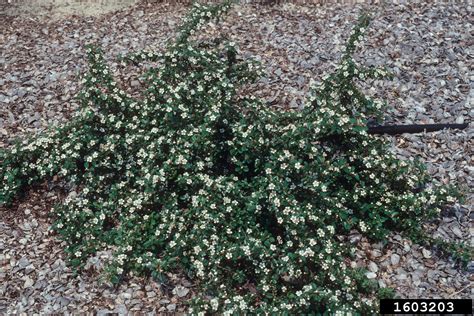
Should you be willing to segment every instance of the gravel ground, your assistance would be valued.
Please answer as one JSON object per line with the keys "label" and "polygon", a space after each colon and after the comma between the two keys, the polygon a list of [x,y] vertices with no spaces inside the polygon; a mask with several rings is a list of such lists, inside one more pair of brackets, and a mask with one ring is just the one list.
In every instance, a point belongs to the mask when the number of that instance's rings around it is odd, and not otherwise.
{"label": "gravel ground", "polygon": [[[340,54],[347,35],[361,10],[370,10],[376,14],[364,44],[357,56],[361,63],[386,66],[397,75],[393,82],[378,82],[373,93],[387,99],[391,107],[387,113],[387,122],[407,123],[470,122],[469,127],[462,131],[447,130],[434,133],[389,137],[395,151],[404,159],[419,157],[426,162],[429,171],[437,181],[456,184],[466,192],[466,202],[443,214],[437,223],[426,224],[433,234],[451,240],[463,240],[474,244],[473,213],[474,162],[472,68],[473,27],[469,20],[473,7],[468,2],[453,4],[430,3],[381,5],[377,6],[343,4],[303,5],[285,4],[271,6],[237,5],[219,27],[209,29],[204,36],[221,30],[237,42],[245,56],[253,56],[262,61],[269,75],[252,88],[273,105],[280,107],[300,107],[311,77],[316,80],[332,68]],[[174,34],[174,30],[187,8],[182,5],[140,3],[136,5],[99,16],[63,16],[47,22],[44,15],[32,15],[24,10],[12,16],[12,6],[0,4],[0,88],[0,147],[7,147],[16,136],[40,131],[69,119],[78,105],[73,98],[79,88],[79,76],[85,69],[84,44],[99,41],[111,63],[117,54],[149,47],[162,47]],[[43,184],[31,190],[14,208],[0,210],[0,313],[96,312],[100,314],[107,313],[185,311],[185,303],[193,294],[193,285],[178,275],[170,275],[171,287],[161,287],[154,281],[133,276],[115,289],[99,279],[100,257],[91,259],[87,273],[77,276],[66,267],[63,246],[48,229],[50,222],[47,211],[62,195],[61,191]],[[473,264],[467,270],[456,267],[451,261],[393,234],[387,246],[369,243],[355,233],[350,239],[358,248],[355,265],[369,267],[368,277],[378,280],[380,285],[393,287],[402,298],[469,298],[474,296]],[[142,85],[135,71],[121,69],[121,81],[137,89]]]}

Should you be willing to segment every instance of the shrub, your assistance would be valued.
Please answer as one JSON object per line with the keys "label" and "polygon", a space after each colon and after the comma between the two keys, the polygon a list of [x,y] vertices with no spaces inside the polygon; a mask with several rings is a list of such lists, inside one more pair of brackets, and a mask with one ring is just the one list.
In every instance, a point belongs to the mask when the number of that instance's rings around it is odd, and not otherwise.
{"label": "shrub", "polygon": [[[176,40],[162,53],[144,51],[126,56],[121,60],[136,63],[153,60],[157,65],[146,70],[147,88],[140,98],[134,98],[123,91],[114,80],[99,48],[87,47],[90,69],[83,82],[84,88],[80,95],[82,109],[77,118],[69,123],[30,140],[24,140],[1,152],[0,203],[10,204],[25,186],[56,174],[77,188],[78,193],[72,193],[54,209],[55,221],[53,227],[66,242],[71,264],[80,269],[89,257],[102,250],[114,252],[105,269],[112,281],[117,282],[130,271],[149,274],[161,280],[170,272],[183,271],[200,286],[202,295],[193,300],[191,312],[277,312],[344,311],[375,312],[373,294],[377,287],[366,279],[363,271],[349,267],[353,251],[345,236],[354,229],[374,240],[385,240],[390,231],[399,231],[419,241],[427,241],[420,229],[419,221],[435,218],[443,206],[455,201],[456,193],[452,188],[431,186],[421,164],[400,160],[390,153],[384,140],[367,134],[366,120],[383,114],[383,102],[366,97],[356,86],[356,82],[388,77],[387,70],[357,65],[352,55],[369,23],[368,16],[362,16],[352,32],[339,66],[313,90],[304,108],[298,111],[279,111],[264,106],[261,100],[237,93],[239,88],[256,80],[263,72],[255,61],[238,59],[236,46],[226,41],[203,43],[192,40],[192,36],[210,20],[218,18],[230,8],[230,2],[207,6],[195,4],[181,27]],[[454,247],[462,255],[462,248]]]}

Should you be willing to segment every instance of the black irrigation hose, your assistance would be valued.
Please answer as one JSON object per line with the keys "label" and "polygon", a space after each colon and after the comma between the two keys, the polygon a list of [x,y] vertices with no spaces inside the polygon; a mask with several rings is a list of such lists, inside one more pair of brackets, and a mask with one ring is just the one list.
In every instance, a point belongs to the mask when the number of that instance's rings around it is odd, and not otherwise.
{"label": "black irrigation hose", "polygon": [[463,124],[432,124],[400,125],[376,126],[368,126],[368,134],[384,134],[395,135],[405,133],[409,133],[411,134],[416,133],[429,132],[433,132],[441,130],[448,128],[449,129],[464,129],[468,126],[468,122]]}

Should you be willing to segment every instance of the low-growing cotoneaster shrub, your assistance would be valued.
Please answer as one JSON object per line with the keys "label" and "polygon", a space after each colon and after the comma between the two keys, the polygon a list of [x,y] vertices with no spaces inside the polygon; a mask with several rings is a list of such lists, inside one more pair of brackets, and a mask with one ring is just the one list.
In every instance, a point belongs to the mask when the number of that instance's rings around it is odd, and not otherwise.
{"label": "low-growing cotoneaster shrub", "polygon": [[[383,114],[383,103],[367,97],[356,87],[356,82],[387,77],[387,70],[358,65],[351,57],[369,22],[366,16],[361,17],[351,34],[339,66],[313,90],[302,110],[282,111],[266,107],[261,100],[237,92],[239,88],[258,79],[262,73],[257,63],[239,59],[235,45],[226,41],[198,42],[191,37],[212,19],[218,18],[231,7],[230,2],[215,5],[194,5],[180,29],[176,40],[170,43],[164,53],[145,51],[123,57],[123,62],[153,61],[156,65],[146,70],[147,87],[140,98],[134,98],[123,91],[114,80],[99,48],[87,47],[90,69],[83,82],[84,88],[80,95],[82,106],[80,114],[69,123],[29,140],[21,141],[0,153],[0,204],[9,205],[26,186],[56,175],[77,189],[54,209],[54,229],[66,243],[71,265],[79,269],[98,251],[112,252],[104,272],[114,282],[118,282],[129,272],[149,274],[161,281],[167,273],[182,272],[202,290],[190,304],[190,312],[236,313],[241,312],[359,312],[376,312],[376,286],[368,281],[363,270],[351,268],[350,263],[354,250],[347,240],[348,232],[356,230],[372,240],[386,240],[390,232],[398,231],[418,242],[434,243],[421,230],[421,222],[435,218],[442,208],[458,199],[452,188],[432,186],[421,164],[396,159],[382,139],[367,133],[366,121]],[[445,244],[460,257],[468,255],[459,245]]]}

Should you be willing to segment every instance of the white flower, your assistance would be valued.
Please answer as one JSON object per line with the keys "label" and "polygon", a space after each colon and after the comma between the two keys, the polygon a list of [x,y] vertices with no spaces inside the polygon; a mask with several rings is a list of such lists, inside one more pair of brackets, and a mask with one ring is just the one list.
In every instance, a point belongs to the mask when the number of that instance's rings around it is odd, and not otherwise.
{"label": "white flower", "polygon": [[324,237],[325,235],[324,231],[320,228],[318,228],[317,231],[318,236],[320,237]]}
{"label": "white flower", "polygon": [[219,305],[219,303],[218,299],[214,298],[215,299],[210,300],[211,307],[213,310],[217,310]]}

